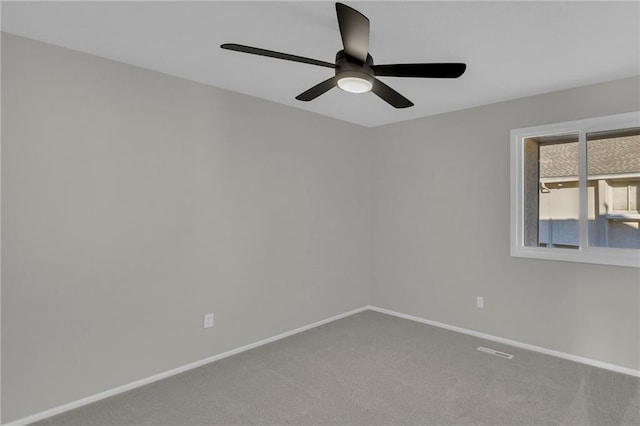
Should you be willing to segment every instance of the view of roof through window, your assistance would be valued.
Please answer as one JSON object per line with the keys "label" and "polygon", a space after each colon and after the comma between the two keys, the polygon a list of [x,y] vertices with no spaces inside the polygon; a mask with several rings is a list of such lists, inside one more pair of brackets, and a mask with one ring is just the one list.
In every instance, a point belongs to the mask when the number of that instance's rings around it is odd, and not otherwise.
{"label": "view of roof through window", "polygon": [[[603,133],[587,134],[587,152],[588,240],[590,246],[640,249],[640,215],[638,209],[640,205],[640,129],[635,128]],[[538,197],[537,245],[547,247],[579,248],[579,171],[580,165],[578,134],[574,133],[565,135],[555,135],[529,139],[537,146],[538,177],[539,189]],[[536,161],[535,154],[524,161]]]}

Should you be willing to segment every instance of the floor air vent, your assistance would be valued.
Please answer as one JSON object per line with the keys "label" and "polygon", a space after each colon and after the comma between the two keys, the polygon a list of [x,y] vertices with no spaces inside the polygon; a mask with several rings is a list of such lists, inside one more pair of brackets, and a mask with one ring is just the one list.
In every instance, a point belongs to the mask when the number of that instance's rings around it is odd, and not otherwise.
{"label": "floor air vent", "polygon": [[478,347],[477,350],[481,352],[484,352],[490,354],[507,359],[512,359],[514,356],[511,354],[483,347]]}

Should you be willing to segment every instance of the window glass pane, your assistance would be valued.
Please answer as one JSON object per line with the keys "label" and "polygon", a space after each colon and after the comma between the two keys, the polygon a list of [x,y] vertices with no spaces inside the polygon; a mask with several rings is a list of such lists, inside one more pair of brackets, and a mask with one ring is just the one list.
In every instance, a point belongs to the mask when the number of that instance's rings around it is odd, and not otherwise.
{"label": "window glass pane", "polygon": [[539,137],[526,138],[524,142],[524,214],[525,218],[524,241],[526,246],[537,246],[575,249],[579,247],[579,196],[578,173],[578,132],[566,134],[550,135]]}
{"label": "window glass pane", "polygon": [[640,183],[640,128],[633,128],[587,134],[587,168],[589,188],[588,194],[589,246],[624,248],[640,248],[640,216],[638,210],[638,199]]}

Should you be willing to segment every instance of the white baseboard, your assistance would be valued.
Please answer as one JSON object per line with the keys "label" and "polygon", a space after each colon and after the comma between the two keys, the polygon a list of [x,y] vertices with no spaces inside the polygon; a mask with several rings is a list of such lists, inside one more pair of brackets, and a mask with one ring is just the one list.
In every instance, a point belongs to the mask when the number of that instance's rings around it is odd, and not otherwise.
{"label": "white baseboard", "polygon": [[488,334],[410,315],[383,308],[368,305],[319,321],[237,348],[185,365],[105,391],[4,424],[4,426],[22,426],[116,395],[204,365],[293,335],[367,310],[374,311],[418,322],[504,344],[593,366],[636,377],[640,377],[640,370],[633,369],[570,354]]}
{"label": "white baseboard", "polygon": [[364,306],[359,308],[282,333],[241,347],[237,348],[182,366],[145,378],[90,396],[56,407],[4,424],[4,426],[22,426],[95,402],[175,375],[210,363],[290,336],[355,314],[369,309],[369,306]]}
{"label": "white baseboard", "polygon": [[405,314],[387,309],[374,306],[368,306],[368,309],[374,311],[406,319],[465,334],[500,343],[568,360],[632,376],[640,377],[640,370],[634,369],[579,356],[551,349],[541,347],[476,331],[426,319],[411,315]]}

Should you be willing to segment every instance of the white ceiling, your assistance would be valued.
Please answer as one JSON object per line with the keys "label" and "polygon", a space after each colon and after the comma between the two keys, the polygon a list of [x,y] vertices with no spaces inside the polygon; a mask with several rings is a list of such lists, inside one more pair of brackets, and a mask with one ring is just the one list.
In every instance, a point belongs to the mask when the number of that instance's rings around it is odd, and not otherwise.
{"label": "white ceiling", "polygon": [[10,2],[2,1],[2,30],[19,35],[303,109],[365,126],[373,126],[640,74],[640,2],[634,2],[348,2],[371,20],[370,50],[376,64],[411,62],[467,62],[467,74],[454,80],[380,78],[416,103],[412,108],[397,111],[372,94],[353,95],[334,89],[309,103],[294,100],[296,95],[332,75],[331,69],[228,51],[218,48],[221,43],[239,43],[332,62],[341,45],[333,2]]}

